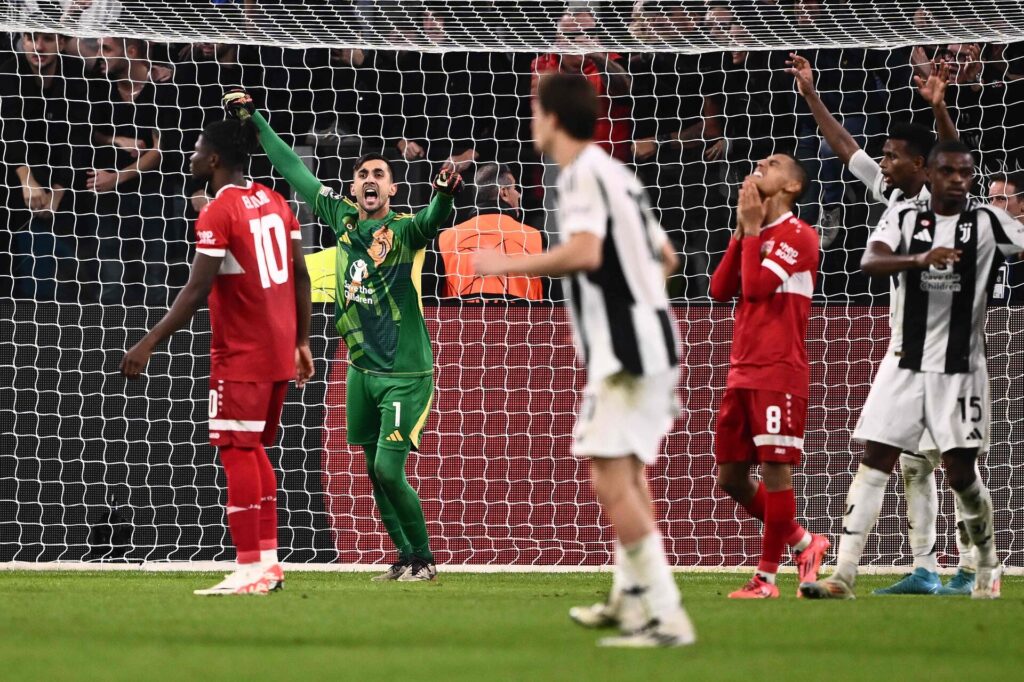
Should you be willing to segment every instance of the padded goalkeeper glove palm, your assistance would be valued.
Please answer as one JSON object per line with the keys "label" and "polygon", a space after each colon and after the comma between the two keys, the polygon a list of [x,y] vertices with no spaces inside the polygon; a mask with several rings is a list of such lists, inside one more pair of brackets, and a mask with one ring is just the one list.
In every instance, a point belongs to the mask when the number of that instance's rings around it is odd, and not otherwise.
{"label": "padded goalkeeper glove palm", "polygon": [[458,194],[461,190],[463,186],[463,182],[461,176],[456,172],[446,169],[442,169],[437,175],[432,184],[435,191],[451,196]]}
{"label": "padded goalkeeper glove palm", "polygon": [[254,113],[255,109],[254,103],[252,97],[244,90],[240,88],[235,88],[226,92],[223,96],[221,101],[228,117],[236,118],[240,120],[246,120]]}

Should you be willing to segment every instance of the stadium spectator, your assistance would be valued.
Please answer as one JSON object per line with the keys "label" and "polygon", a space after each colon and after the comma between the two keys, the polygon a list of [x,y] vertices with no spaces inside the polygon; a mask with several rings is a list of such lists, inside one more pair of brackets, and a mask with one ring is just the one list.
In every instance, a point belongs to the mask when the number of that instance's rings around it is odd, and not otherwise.
{"label": "stadium spectator", "polygon": [[[989,178],[987,196],[992,205],[1005,211],[1024,224],[1024,172],[1017,171],[1012,173],[994,173]],[[995,286],[993,290],[993,298],[1008,303],[1020,303],[1024,289],[1024,262],[1021,258],[1022,254],[1018,254],[1016,258],[1008,258],[997,273]]]}
{"label": "stadium spectator", "polygon": [[443,285],[442,296],[477,300],[486,298],[540,300],[544,297],[542,278],[525,276],[480,276],[475,273],[471,255],[481,250],[497,250],[510,255],[540,254],[544,248],[542,236],[538,230],[520,222],[520,194],[515,177],[508,166],[490,162],[479,168],[475,174],[477,214],[468,220],[446,230],[439,235],[438,242]]}
{"label": "stadium spectator", "polygon": [[[14,279],[14,295],[39,300],[75,301],[78,297],[76,258],[74,189],[78,187],[73,160],[74,150],[88,144],[88,134],[81,116],[87,95],[81,60],[62,55],[67,40],[58,34],[38,32],[21,35],[22,51],[0,65],[0,135],[5,178],[4,189],[11,188],[2,203],[10,212],[4,222],[12,232],[10,247]],[[89,220],[89,215],[81,215],[79,227]]]}
{"label": "stadium spectator", "polygon": [[[160,120],[161,111],[176,106],[173,88],[156,85],[151,78],[147,42],[140,39],[106,37],[100,41],[100,69],[108,81],[96,84],[91,108],[93,156],[85,187],[95,193],[95,211],[98,216],[96,256],[99,262],[99,276],[103,287],[102,300],[109,303],[139,304],[148,299],[152,303],[166,302],[165,270],[165,244],[168,239],[184,239],[184,234],[168,234],[165,228],[161,176],[158,170],[161,160],[162,132],[170,127]],[[148,296],[142,284],[150,285]]]}
{"label": "stadium spectator", "polygon": [[[714,64],[723,74],[721,94],[714,94],[713,98],[720,101],[724,131],[723,135],[707,148],[703,158],[709,162],[724,160],[728,162],[725,190],[731,192],[726,201],[732,206],[739,197],[733,195],[750,169],[750,159],[767,157],[775,153],[792,153],[796,145],[791,82],[781,73],[784,63],[784,56],[778,51],[759,51],[733,50],[721,54],[721,65]],[[746,28],[739,25],[733,25],[729,33],[735,44],[742,45],[751,38]]]}
{"label": "stadium spectator", "polygon": [[[673,290],[673,294],[706,295],[709,278],[709,250],[723,251],[730,235],[726,227],[718,246],[709,245],[709,225],[727,225],[722,193],[708,189],[718,181],[704,156],[723,132],[721,103],[716,95],[722,92],[720,54],[699,55],[658,51],[636,54],[629,62],[633,91],[633,117],[636,123],[633,156],[640,177],[660,215],[661,224],[684,254],[683,265],[686,278],[673,278],[673,284],[685,283],[685,291]],[[633,26],[642,26],[649,41],[656,44],[679,40],[698,40],[701,17],[687,7],[645,2],[638,7]]]}
{"label": "stadium spectator", "polygon": [[[541,54],[531,62],[531,99],[535,99],[541,77],[548,73],[583,73],[594,86],[599,99],[599,115],[594,134],[594,142],[615,158],[625,161],[630,160],[630,142],[632,135],[632,127],[629,97],[632,87],[632,78],[625,67],[626,57],[602,48],[600,38],[604,32],[594,9],[586,2],[571,2],[558,21],[554,44],[556,52]],[[555,214],[556,200],[554,189],[558,178],[558,166],[544,158],[540,184],[545,219],[544,232],[557,239],[558,231]]]}
{"label": "stadium spectator", "polygon": [[[882,130],[881,123],[869,105],[870,95],[876,88],[879,76],[886,81],[884,54],[879,52],[856,48],[827,48],[800,52],[814,67],[817,77],[816,87],[827,107],[861,146],[865,143],[865,133],[867,129]],[[844,166],[827,142],[817,135],[817,126],[805,102],[797,100],[797,157],[810,171],[812,182],[801,202],[801,218],[823,230],[841,226],[844,221],[843,203],[844,177],[847,182],[852,179],[844,174]],[[800,2],[796,16],[798,29],[806,35],[824,32],[835,20],[817,0]]]}
{"label": "stadium spectator", "polygon": [[[626,60],[620,55],[603,49],[598,39],[601,31],[596,15],[587,3],[572,3],[559,21],[555,48],[578,51],[574,53],[549,53],[538,56],[531,65],[531,95],[536,96],[539,76],[551,72],[583,72],[597,89],[601,108],[594,139],[598,145],[620,160],[630,160],[630,115],[628,103],[625,99],[631,92],[631,77],[624,65]],[[581,48],[589,51],[583,54],[577,53]]]}
{"label": "stadium spectator", "polygon": [[946,93],[946,102],[962,140],[974,151],[982,168],[992,171],[1002,168],[1006,162],[1004,133],[1009,122],[1006,93],[998,63],[990,70],[982,57],[983,47],[980,43],[952,43],[941,47],[934,53],[932,61],[919,62],[920,55],[915,53],[914,71],[921,76],[927,76],[933,68],[933,62],[946,65],[950,73],[950,83]]}
{"label": "stadium spectator", "polygon": [[[440,163],[462,172],[483,152],[493,159],[496,153],[494,141],[497,115],[494,92],[506,89],[496,74],[511,72],[511,64],[507,55],[445,50],[440,52],[416,52],[378,53],[378,70],[384,69],[379,85],[384,89],[383,104],[389,116],[386,127],[403,159],[411,163],[412,182],[416,182],[425,188],[432,167]],[[419,15],[419,37],[444,48],[455,45],[456,31],[465,29],[451,20],[450,12],[442,3],[432,3]],[[425,196],[410,202],[417,206]],[[481,142],[489,147],[481,150]],[[412,163],[424,160],[431,163]]]}
{"label": "stadium spectator", "polygon": [[[164,167],[183,174],[187,172],[186,162],[193,151],[201,130],[207,125],[224,117],[219,98],[224,90],[233,87],[243,87],[262,103],[267,96],[263,88],[264,70],[260,61],[259,48],[241,45],[199,42],[185,45],[179,49],[173,82],[175,86],[177,106],[163,114],[169,127],[180,131],[181,139],[172,152],[180,157],[174,163],[164,162]],[[189,174],[184,190],[195,216],[211,199],[202,185]],[[253,157],[249,174],[260,183],[274,188],[270,166],[263,154]]]}

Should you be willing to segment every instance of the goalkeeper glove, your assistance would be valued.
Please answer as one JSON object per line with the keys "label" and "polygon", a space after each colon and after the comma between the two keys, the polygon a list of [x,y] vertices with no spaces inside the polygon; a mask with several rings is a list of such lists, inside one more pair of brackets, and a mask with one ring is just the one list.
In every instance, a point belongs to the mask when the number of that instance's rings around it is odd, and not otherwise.
{"label": "goalkeeper glove", "polygon": [[435,191],[451,196],[458,194],[464,185],[461,177],[458,173],[448,169],[442,169],[435,178],[432,184]]}
{"label": "goalkeeper glove", "polygon": [[248,119],[255,110],[252,97],[244,90],[240,88],[233,88],[224,94],[221,101],[222,105],[228,116],[242,120]]}

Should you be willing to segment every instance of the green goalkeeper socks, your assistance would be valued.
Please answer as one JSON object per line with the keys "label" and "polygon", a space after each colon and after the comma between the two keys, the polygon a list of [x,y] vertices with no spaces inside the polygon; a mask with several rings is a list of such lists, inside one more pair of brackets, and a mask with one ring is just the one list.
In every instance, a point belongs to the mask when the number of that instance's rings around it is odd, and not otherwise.
{"label": "green goalkeeper socks", "polygon": [[399,560],[407,560],[412,557],[413,549],[403,529],[398,513],[381,486],[375,473],[377,449],[376,444],[364,446],[364,453],[366,458],[367,472],[372,484],[373,496],[386,531],[399,553]]}
{"label": "green goalkeeper socks", "polygon": [[434,559],[429,547],[429,539],[421,504],[417,492],[410,486],[405,473],[405,464],[409,452],[408,448],[401,450],[388,448],[379,452],[375,458],[374,469],[375,491],[378,484],[397,515],[403,535],[411,546],[411,551],[414,556],[432,563]]}

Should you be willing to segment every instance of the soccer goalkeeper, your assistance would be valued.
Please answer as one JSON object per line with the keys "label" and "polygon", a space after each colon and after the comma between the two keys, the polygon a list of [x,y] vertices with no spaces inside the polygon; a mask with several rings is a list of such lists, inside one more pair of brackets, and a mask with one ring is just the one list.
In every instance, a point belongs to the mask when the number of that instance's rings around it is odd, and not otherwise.
{"label": "soccer goalkeeper", "polygon": [[261,144],[272,164],[317,215],[335,231],[337,242],[335,317],[337,329],[349,351],[346,409],[348,443],[363,447],[373,493],[383,523],[399,554],[394,564],[374,580],[426,581],[437,577],[420,499],[405,477],[405,463],[411,447],[417,447],[433,397],[433,355],[421,308],[420,275],[426,246],[452,212],[453,196],[462,186],[460,175],[442,170],[433,183],[435,193],[428,207],[414,215],[394,213],[389,202],[397,190],[389,162],[379,154],[367,154],[357,160],[350,192],[355,201],[342,197],[322,184],[271,128],[246,92],[232,89],[222,99],[229,116],[252,118],[257,128]]}

